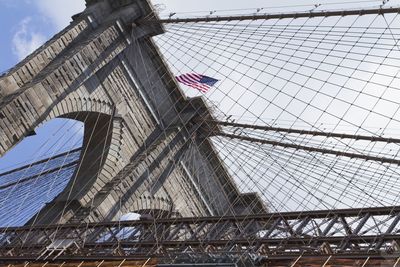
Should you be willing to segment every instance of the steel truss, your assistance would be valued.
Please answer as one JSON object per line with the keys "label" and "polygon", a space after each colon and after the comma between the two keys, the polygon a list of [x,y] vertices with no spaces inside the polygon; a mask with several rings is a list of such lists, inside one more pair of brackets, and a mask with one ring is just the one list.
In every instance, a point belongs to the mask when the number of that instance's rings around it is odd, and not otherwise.
{"label": "steel truss", "polygon": [[357,257],[361,255],[365,257],[396,257],[400,238],[399,232],[400,206],[392,207],[298,212],[264,214],[260,215],[193,218],[181,218],[100,223],[94,224],[77,224],[17,227],[0,229],[0,257],[3,261],[21,259],[25,260],[66,258],[87,259],[114,259],[119,257],[137,259],[152,257],[163,258],[196,255],[231,255],[232,257],[245,255],[260,259],[273,257],[281,259],[303,256],[338,257]]}

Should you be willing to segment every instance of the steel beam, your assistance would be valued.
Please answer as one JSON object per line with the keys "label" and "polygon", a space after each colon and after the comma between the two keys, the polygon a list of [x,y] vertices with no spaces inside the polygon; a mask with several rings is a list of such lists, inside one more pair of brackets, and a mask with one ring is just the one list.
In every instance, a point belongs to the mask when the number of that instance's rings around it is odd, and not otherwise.
{"label": "steel beam", "polygon": [[[264,214],[245,216],[235,216],[192,218],[181,218],[88,224],[78,224],[16,227],[0,229],[0,258],[21,256],[33,258],[37,257],[56,240],[74,240],[76,248],[64,252],[59,257],[86,257],[112,259],[116,250],[123,252],[125,258],[139,259],[144,255],[160,258],[173,256],[187,256],[188,251],[198,254],[232,255],[238,257],[244,253],[250,255],[254,254],[260,257],[296,255],[325,255],[320,248],[328,244],[333,255],[351,256],[357,253],[365,255],[387,254],[388,249],[395,241],[400,242],[399,225],[400,206],[375,208],[332,210]],[[357,250],[351,249],[348,244],[355,246]],[[370,226],[377,221],[374,227]],[[260,247],[266,248],[260,251]]]}
{"label": "steel beam", "polygon": [[323,11],[308,12],[288,13],[264,14],[234,16],[199,17],[192,18],[160,19],[154,19],[142,20],[138,23],[143,24],[168,24],[185,23],[208,22],[215,22],[234,21],[257,20],[285,19],[288,18],[306,18],[321,17],[344,16],[356,15],[363,16],[361,15],[379,14],[400,13],[400,8],[377,8],[373,9],[361,9],[345,10]]}
{"label": "steel beam", "polygon": [[383,163],[395,164],[400,165],[400,160],[396,159],[367,155],[360,154],[356,153],[352,153],[334,150],[307,146],[290,143],[275,141],[268,140],[246,136],[239,135],[226,133],[222,132],[216,132],[215,135],[231,139],[237,139],[242,141],[246,141],[250,142],[270,145],[285,148],[289,148],[297,150],[301,150],[311,152],[315,152],[319,153],[345,157],[358,159],[362,159],[366,160],[375,161]]}
{"label": "steel beam", "polygon": [[320,136],[325,137],[345,139],[364,140],[374,142],[396,143],[400,143],[400,138],[395,138],[376,136],[354,135],[350,134],[338,133],[317,131],[309,130],[305,130],[289,128],[274,127],[270,126],[256,125],[238,123],[223,121],[209,121],[210,125],[216,124],[216,125],[232,127],[237,128],[243,128],[257,130],[277,132],[292,133],[302,135]]}

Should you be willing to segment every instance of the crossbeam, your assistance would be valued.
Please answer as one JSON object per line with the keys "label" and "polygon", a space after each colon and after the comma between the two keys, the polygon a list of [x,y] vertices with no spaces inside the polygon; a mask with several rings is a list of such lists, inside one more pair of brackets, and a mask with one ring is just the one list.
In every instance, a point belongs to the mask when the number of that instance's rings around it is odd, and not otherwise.
{"label": "crossbeam", "polygon": [[269,132],[269,131],[274,132],[280,132],[292,134],[306,135],[326,137],[344,139],[362,140],[367,141],[375,142],[396,143],[400,143],[400,139],[396,138],[377,136],[358,135],[341,133],[327,132],[311,130],[307,130],[290,128],[277,127],[261,125],[256,125],[239,123],[224,121],[209,121],[208,124],[214,124],[222,126],[226,126],[236,128],[243,128],[248,129],[259,130]]}
{"label": "crossbeam", "polygon": [[181,18],[155,19],[149,19],[140,21],[140,24],[168,24],[185,23],[208,22],[225,22],[234,21],[257,20],[286,19],[287,18],[306,18],[321,17],[344,16],[357,15],[361,16],[363,15],[378,14],[382,15],[392,13],[400,13],[400,8],[396,7],[397,8],[387,8],[365,9],[342,10],[326,11],[303,12],[289,13],[263,14],[246,15],[236,16],[226,16],[204,17],[185,18]]}
{"label": "crossbeam", "polygon": [[[396,245],[400,240],[399,230],[400,206],[376,208],[294,212],[264,214],[244,216],[227,216],[196,218],[175,218],[155,220],[145,220],[91,224],[77,224],[17,227],[0,229],[0,257],[3,261],[20,259],[21,255],[27,260],[36,259],[55,242],[62,243],[62,240],[73,240],[74,244],[60,254],[60,258],[89,259],[114,259],[116,250],[122,251],[124,258],[135,259],[142,259],[149,256],[161,259],[172,255],[183,256],[190,251],[200,255],[210,253],[217,255],[232,254],[238,257],[244,253],[265,257],[271,256],[290,257],[294,255],[327,255],[324,248],[329,247],[328,251],[336,255],[348,256],[361,254],[375,256]],[[351,250],[355,245],[358,250]]]}
{"label": "crossbeam", "polygon": [[231,139],[235,139],[248,142],[264,144],[285,148],[288,148],[297,150],[301,150],[311,152],[315,152],[323,154],[328,154],[337,156],[341,156],[350,158],[368,160],[375,161],[383,163],[394,164],[400,165],[400,160],[391,158],[360,154],[358,153],[353,153],[335,150],[315,147],[300,145],[298,144],[275,141],[258,138],[222,132],[215,132],[215,135]]}

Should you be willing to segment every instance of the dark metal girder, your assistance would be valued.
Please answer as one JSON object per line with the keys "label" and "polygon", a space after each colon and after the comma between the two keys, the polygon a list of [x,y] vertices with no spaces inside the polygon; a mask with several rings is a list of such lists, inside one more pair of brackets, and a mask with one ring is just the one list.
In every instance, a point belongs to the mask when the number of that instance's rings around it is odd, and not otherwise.
{"label": "dark metal girder", "polygon": [[375,161],[383,163],[395,164],[400,165],[400,160],[396,159],[367,155],[360,154],[356,153],[352,153],[334,150],[314,147],[307,146],[290,143],[286,143],[282,142],[268,140],[240,135],[230,134],[222,132],[216,132],[215,135],[232,139],[237,139],[242,141],[246,141],[250,142],[270,145],[285,148],[289,148],[297,150],[301,150],[311,152],[315,152],[323,154],[328,154],[337,156],[341,156],[350,158],[368,160]]}
{"label": "dark metal girder", "polygon": [[[106,259],[111,259],[117,249],[125,253],[124,257],[137,259],[144,253],[149,256],[162,258],[172,254],[185,255],[189,248],[196,253],[211,253],[223,255],[227,253],[248,254],[256,254],[260,256],[285,255],[289,253],[294,253],[298,255],[325,255],[329,253],[344,255],[352,255],[356,253],[372,254],[377,253],[386,253],[386,247],[392,246],[393,241],[400,241],[400,233],[398,235],[400,206],[375,208],[332,210],[265,214],[242,216],[233,216],[194,218],[181,218],[88,224],[52,225],[1,229],[0,257],[7,257],[11,254],[29,257],[37,257],[55,240],[71,239],[75,241],[77,248],[74,252],[77,257],[91,256]],[[369,218],[379,221],[376,228],[386,224],[390,225],[383,234],[375,228],[370,231],[364,228]],[[134,229],[138,230],[136,235],[129,234],[124,236],[124,229]],[[321,249],[326,243],[331,249],[327,252]],[[349,223],[344,224],[339,218],[345,218]],[[358,246],[356,250],[346,245]],[[264,247],[266,252],[260,252],[260,247]],[[298,229],[307,229],[307,231],[295,231]],[[355,230],[349,232],[350,225]],[[5,241],[7,236],[12,242]],[[316,229],[325,228],[323,232]],[[82,236],[88,237],[82,240]],[[67,252],[64,256],[70,256]]]}
{"label": "dark metal girder", "polygon": [[[290,246],[297,247],[300,245],[309,244],[314,241],[321,243],[325,242],[329,242],[329,244],[339,246],[345,238],[343,236],[338,236],[316,237],[311,236],[309,237],[291,237],[285,238],[263,239],[261,238],[252,240],[248,238],[242,239],[237,239],[223,240],[219,239],[215,240],[171,240],[167,241],[157,240],[157,242],[152,241],[128,242],[119,241],[119,246],[125,248],[147,248],[152,247],[156,244],[159,246],[164,246],[169,248],[178,247],[193,247],[204,246],[225,247],[228,245],[251,246],[265,244],[272,246],[278,246],[284,244],[289,247]],[[385,234],[380,236],[371,235],[369,236],[351,236],[345,237],[349,242],[358,243],[363,243],[378,242],[379,237],[383,241],[400,240],[400,235],[393,234],[387,235]],[[110,248],[108,249],[115,248],[116,242],[105,242],[101,243],[95,243],[85,244],[85,249],[104,248],[102,249]],[[373,248],[369,251],[375,251]]]}
{"label": "dark metal girder", "polygon": [[[272,221],[272,220],[284,218],[288,220],[299,219],[303,219],[309,217],[312,219],[325,218],[331,218],[339,216],[350,217],[363,216],[369,213],[371,216],[386,215],[395,215],[400,213],[400,206],[388,206],[386,207],[358,208],[354,209],[321,210],[313,211],[299,211],[291,212],[271,213],[251,215],[225,216],[192,217],[182,218],[161,219],[153,220],[126,221],[93,223],[85,224],[85,228],[108,227],[118,226],[125,227],[140,225],[148,225],[153,224],[156,222],[160,224],[175,224],[183,222],[190,223],[200,223],[204,222],[209,223],[214,223],[221,222],[221,220],[228,221],[247,221],[255,219]],[[61,225],[41,225],[33,226],[11,227],[0,228],[0,233],[11,232],[23,232],[27,230],[43,230],[69,228],[73,228],[82,227],[82,224],[65,224]]]}
{"label": "dark metal girder", "polygon": [[164,23],[162,24],[181,23],[211,22],[232,21],[257,20],[285,19],[288,18],[302,18],[325,17],[339,16],[362,15],[379,14],[400,13],[400,8],[376,8],[374,9],[368,9],[346,10],[324,11],[307,12],[289,13],[265,14],[252,15],[230,16],[206,17],[186,18],[166,19],[162,19],[142,20],[138,23],[143,24],[157,24]]}
{"label": "dark metal girder", "polygon": [[304,130],[298,129],[277,127],[258,125],[245,124],[232,122],[222,121],[209,121],[210,125],[216,124],[216,125],[233,127],[238,128],[244,128],[256,130],[269,131],[277,132],[292,133],[302,135],[306,135],[328,137],[344,139],[362,140],[374,142],[396,143],[400,143],[400,138],[394,138],[378,136],[373,136],[357,135],[340,133],[326,132],[310,130]]}

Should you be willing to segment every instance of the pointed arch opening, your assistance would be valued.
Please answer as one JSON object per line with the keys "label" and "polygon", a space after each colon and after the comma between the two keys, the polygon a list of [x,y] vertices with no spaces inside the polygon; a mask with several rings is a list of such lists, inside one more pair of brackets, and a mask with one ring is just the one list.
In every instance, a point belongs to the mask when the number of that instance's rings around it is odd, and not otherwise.
{"label": "pointed arch opening", "polygon": [[39,224],[61,222],[61,218],[69,218],[70,210],[76,210],[76,200],[85,195],[94,186],[101,171],[108,154],[112,132],[112,116],[105,114],[93,112],[68,113],[59,118],[52,119],[36,129],[34,134],[24,139],[0,159],[0,227],[17,226],[28,224]]}

